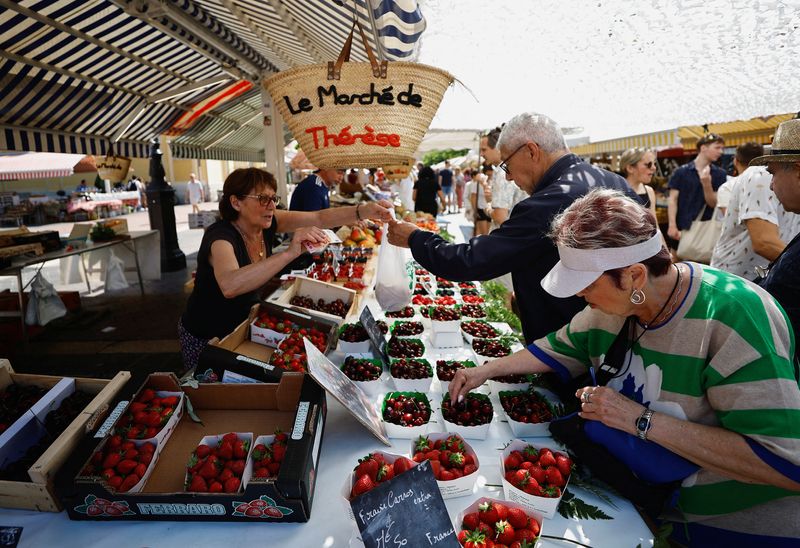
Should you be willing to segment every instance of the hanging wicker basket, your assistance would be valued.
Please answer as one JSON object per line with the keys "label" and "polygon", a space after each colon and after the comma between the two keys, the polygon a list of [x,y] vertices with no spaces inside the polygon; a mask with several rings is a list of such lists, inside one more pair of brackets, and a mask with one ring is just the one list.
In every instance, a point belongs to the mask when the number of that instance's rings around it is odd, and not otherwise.
{"label": "hanging wicker basket", "polygon": [[[448,72],[431,66],[407,62],[378,62],[371,50],[360,24],[355,24],[336,62],[303,66],[280,72],[266,79],[263,83],[293,135],[311,162],[321,168],[371,168],[404,163],[415,152],[440,104],[444,93],[455,79]],[[357,26],[370,62],[348,62],[354,33]]]}

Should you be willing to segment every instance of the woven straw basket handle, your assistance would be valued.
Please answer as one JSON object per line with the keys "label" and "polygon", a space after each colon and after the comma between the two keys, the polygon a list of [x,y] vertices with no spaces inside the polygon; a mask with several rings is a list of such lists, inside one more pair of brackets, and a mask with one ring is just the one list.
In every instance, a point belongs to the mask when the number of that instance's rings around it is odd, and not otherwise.
{"label": "woven straw basket handle", "polygon": [[362,27],[358,21],[354,21],[353,26],[336,62],[328,62],[328,69],[327,80],[340,80],[341,68],[345,62],[349,62],[354,32],[356,27],[358,27],[362,42],[372,67],[373,75],[377,78],[386,78],[388,65],[387,61],[378,62],[368,42]]}

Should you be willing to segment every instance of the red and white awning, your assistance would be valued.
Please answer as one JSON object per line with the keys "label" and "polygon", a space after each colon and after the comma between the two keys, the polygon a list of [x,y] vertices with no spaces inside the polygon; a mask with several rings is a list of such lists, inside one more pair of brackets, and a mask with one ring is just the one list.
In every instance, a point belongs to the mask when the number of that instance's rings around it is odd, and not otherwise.
{"label": "red and white awning", "polygon": [[84,158],[84,154],[70,154],[29,152],[16,154],[0,154],[0,181],[23,180],[64,177],[72,175],[74,166]]}

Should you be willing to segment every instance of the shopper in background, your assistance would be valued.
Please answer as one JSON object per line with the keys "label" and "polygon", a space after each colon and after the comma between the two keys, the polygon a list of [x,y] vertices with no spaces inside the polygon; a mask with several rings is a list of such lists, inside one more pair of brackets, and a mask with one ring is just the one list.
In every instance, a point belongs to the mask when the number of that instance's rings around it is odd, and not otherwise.
{"label": "shopper in background", "polygon": [[[753,159],[763,155],[763,147],[757,143],[747,143],[737,147],[734,162],[739,176],[723,186],[729,187],[730,195],[727,211],[724,218],[720,238],[714,249],[710,265],[750,280],[757,278],[755,266],[765,266],[778,257],[787,244],[800,230],[800,215],[785,211],[770,187],[773,177],[764,166],[756,165],[747,167]],[[800,278],[797,285],[800,289]]]}
{"label": "shopper in background", "polygon": [[437,196],[444,208],[445,198],[443,194],[436,175],[431,167],[426,166],[421,168],[416,182],[413,189],[412,198],[414,201],[414,210],[416,211],[428,213],[436,217],[439,211],[439,207],[436,202]]}
{"label": "shopper in background", "polygon": [[451,213],[453,208],[454,194],[454,179],[453,172],[450,168],[450,161],[446,159],[444,167],[438,172],[438,181],[445,199],[443,203],[443,213]]}
{"label": "shopper in background", "polygon": [[295,211],[318,211],[330,208],[330,199],[329,194],[332,187],[341,182],[344,176],[344,170],[340,169],[321,169],[309,175],[302,181],[296,187],[292,194],[290,206],[290,210]]}
{"label": "shopper in background", "polygon": [[656,202],[655,193],[653,189],[650,185],[657,168],[656,157],[653,151],[645,148],[632,148],[627,150],[621,155],[619,163],[619,172],[626,180],[631,188],[637,195],[640,201],[646,209],[650,210],[656,219]]}
{"label": "shopper in background", "polygon": [[717,134],[709,133],[697,141],[698,154],[695,159],[675,170],[669,180],[668,221],[668,236],[676,241],[680,239],[682,230],[687,230],[705,207],[700,221],[711,220],[716,203],[716,191],[727,179],[725,171],[714,164],[722,156],[724,148],[724,139]]}
{"label": "shopper in background", "polygon": [[[197,255],[197,269],[194,288],[189,298],[186,310],[179,323],[179,335],[184,364],[188,368],[194,368],[201,352],[212,337],[221,338],[230,333],[246,318],[252,305],[259,302],[261,288],[284,267],[306,251],[306,244],[315,245],[326,243],[327,238],[320,228],[327,228],[354,223],[367,218],[386,223],[391,217],[392,203],[384,201],[310,212],[278,210],[277,184],[273,175],[258,168],[236,169],[226,178],[219,206],[222,219],[207,228]],[[287,250],[280,253],[272,254],[272,240],[277,231],[295,233]]]}
{"label": "shopper in background", "polygon": [[[800,120],[794,119],[781,123],[775,134],[770,154],[756,158],[750,164],[756,166],[765,164],[772,177],[771,188],[784,209],[788,212],[800,215]],[[794,329],[796,345],[800,334],[800,233],[787,244],[780,256],[770,263],[763,278],[759,282],[781,305],[789,317]],[[795,363],[800,366],[800,350],[795,346]]]}
{"label": "shopper in background", "polygon": [[358,176],[355,169],[351,169],[343,180],[339,184],[339,190],[340,194],[348,196],[353,196],[356,192],[363,193],[364,190],[358,182]]}
{"label": "shopper in background", "polygon": [[456,202],[457,211],[461,211],[463,207],[464,197],[464,192],[466,183],[464,175],[460,168],[455,168],[454,171]]}
{"label": "shopper in background", "polygon": [[633,194],[624,179],[618,175],[591,165],[569,151],[559,126],[547,116],[536,113],[524,113],[514,117],[505,126],[498,141],[502,161],[498,164],[507,177],[531,196],[514,207],[508,220],[499,228],[487,235],[471,239],[467,244],[449,244],[436,234],[419,230],[414,224],[400,222],[390,223],[388,238],[394,245],[410,247],[414,258],[425,268],[437,275],[453,281],[491,280],[511,271],[525,339],[530,342],[555,330],[567,323],[585,304],[580,298],[558,299],[544,292],[539,282],[558,261],[558,252],[547,235],[552,218],[579,197],[598,187],[609,187]]}
{"label": "shopper in background", "polygon": [[192,205],[192,213],[200,213],[199,204],[203,202],[205,198],[204,193],[203,184],[197,179],[195,174],[191,172],[189,182],[187,183],[186,192],[186,201]]}
{"label": "shopper in background", "polygon": [[[567,383],[595,369],[599,384],[578,385],[585,439],[606,449],[622,467],[633,471],[629,480],[674,486],[675,492],[666,498],[665,508],[650,509],[662,519],[673,522],[673,533],[680,544],[699,547],[796,547],[800,530],[800,463],[799,438],[800,390],[790,356],[794,343],[785,315],[766,291],[742,279],[696,263],[673,264],[652,216],[640,204],[615,192],[600,188],[579,199],[554,220],[551,233],[561,259],[540,284],[558,298],[577,294],[588,303],[568,324],[514,354],[480,367],[459,370],[448,388],[451,401],[457,401],[488,378],[501,375],[554,372]],[[616,337],[628,338],[617,360],[609,356]]]}
{"label": "shopper in background", "polygon": [[493,169],[489,166],[485,166],[482,174],[478,174],[476,183],[472,188],[469,198],[471,204],[471,208],[474,213],[474,229],[473,236],[488,235],[491,221],[490,210],[490,206],[492,198],[491,183],[491,178],[493,174]]}
{"label": "shopper in background", "polygon": [[[506,179],[505,170],[497,169],[494,174],[492,181],[492,205],[491,216],[494,228],[501,226],[508,218],[513,207],[529,196],[514,183]],[[497,126],[480,139],[480,154],[485,164],[496,166],[501,163],[501,157],[497,144],[502,128]]]}

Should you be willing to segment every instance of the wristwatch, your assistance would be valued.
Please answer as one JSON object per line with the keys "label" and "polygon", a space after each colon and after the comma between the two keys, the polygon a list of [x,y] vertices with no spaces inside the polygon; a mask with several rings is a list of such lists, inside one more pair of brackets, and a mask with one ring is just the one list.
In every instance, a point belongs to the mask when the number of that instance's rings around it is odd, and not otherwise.
{"label": "wristwatch", "polygon": [[635,421],[635,425],[637,433],[637,437],[642,440],[647,440],[647,434],[651,426],[651,420],[654,413],[652,409],[647,408]]}

